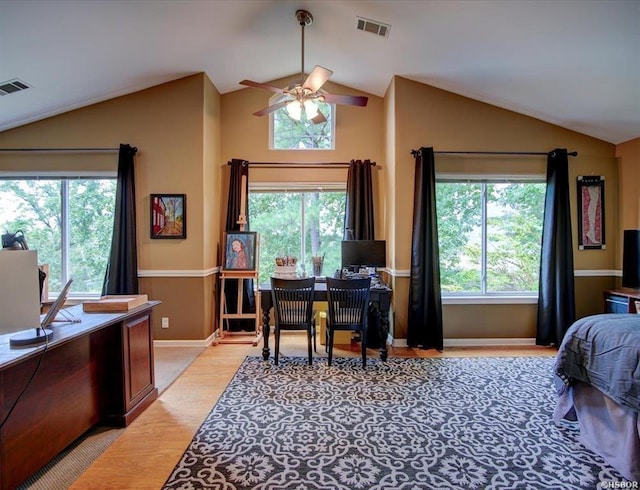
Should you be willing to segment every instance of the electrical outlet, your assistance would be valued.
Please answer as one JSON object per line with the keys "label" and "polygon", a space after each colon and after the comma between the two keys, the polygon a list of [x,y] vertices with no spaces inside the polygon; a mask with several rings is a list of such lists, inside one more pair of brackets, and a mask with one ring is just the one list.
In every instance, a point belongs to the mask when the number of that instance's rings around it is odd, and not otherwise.
{"label": "electrical outlet", "polygon": [[168,329],[169,327],[169,318],[167,317],[162,317],[162,328],[164,329]]}

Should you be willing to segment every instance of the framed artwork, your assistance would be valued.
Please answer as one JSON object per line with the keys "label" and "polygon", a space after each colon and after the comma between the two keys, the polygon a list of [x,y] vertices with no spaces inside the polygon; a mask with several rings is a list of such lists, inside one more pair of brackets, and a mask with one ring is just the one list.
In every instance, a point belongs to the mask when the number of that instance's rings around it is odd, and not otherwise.
{"label": "framed artwork", "polygon": [[605,238],[604,185],[604,176],[577,176],[578,217],[579,250],[592,249],[606,249]]}
{"label": "framed artwork", "polygon": [[229,231],[224,233],[224,247],[223,270],[252,271],[256,270],[257,232]]}
{"label": "framed artwork", "polygon": [[186,239],[186,194],[150,194],[150,238],[155,239]]}

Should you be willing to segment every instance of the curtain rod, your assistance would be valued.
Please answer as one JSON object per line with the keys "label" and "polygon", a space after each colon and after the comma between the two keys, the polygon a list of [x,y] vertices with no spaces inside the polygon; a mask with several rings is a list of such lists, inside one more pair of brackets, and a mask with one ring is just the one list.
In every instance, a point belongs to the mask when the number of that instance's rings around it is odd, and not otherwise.
{"label": "curtain rod", "polygon": [[[548,156],[551,152],[515,152],[493,151],[434,151],[434,154],[469,154],[492,155],[504,155],[537,156]],[[572,152],[568,152],[568,156],[574,156],[574,157],[578,155],[577,150]],[[416,155],[420,150],[411,150],[412,157]]]}
{"label": "curtain rod", "polygon": [[[280,168],[307,168],[328,166],[333,167],[349,167],[350,163],[344,162],[287,162],[289,163],[281,162],[250,162],[246,161],[242,163],[252,166],[260,166]],[[371,162],[371,166],[376,166],[376,162]],[[233,163],[229,160],[228,165],[230,165]]]}
{"label": "curtain rod", "polygon": [[[0,148],[0,152],[63,152],[67,153],[76,152],[81,152],[85,153],[92,152],[119,152],[119,148]],[[132,149],[137,150],[137,147]]]}

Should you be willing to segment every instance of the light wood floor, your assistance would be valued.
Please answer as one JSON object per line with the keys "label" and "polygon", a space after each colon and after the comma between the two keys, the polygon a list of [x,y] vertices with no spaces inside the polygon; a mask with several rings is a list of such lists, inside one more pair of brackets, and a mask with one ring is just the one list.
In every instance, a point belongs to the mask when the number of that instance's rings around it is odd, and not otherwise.
{"label": "light wood floor", "polygon": [[[261,356],[262,344],[254,347],[249,344],[219,344],[208,348],[187,369],[146,411],[141,414],[103,454],[70,488],[77,490],[96,489],[160,489],[181,457],[193,436],[218,399],[246,356]],[[470,357],[493,356],[555,356],[555,348],[528,346],[529,347],[449,348],[442,352],[404,348],[390,348],[388,356],[405,357]],[[306,338],[304,332],[284,332],[281,342],[281,356],[306,356]],[[335,346],[334,356],[359,356],[359,345],[349,346]],[[314,356],[325,357],[324,346],[318,343],[318,351]],[[369,350],[368,356],[377,357],[377,350]],[[273,338],[270,343],[273,354]]]}

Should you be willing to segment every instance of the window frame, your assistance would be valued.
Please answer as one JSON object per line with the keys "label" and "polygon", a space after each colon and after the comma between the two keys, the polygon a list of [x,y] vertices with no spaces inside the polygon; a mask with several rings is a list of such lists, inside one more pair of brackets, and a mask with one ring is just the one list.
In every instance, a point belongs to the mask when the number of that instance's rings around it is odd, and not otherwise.
{"label": "window frame", "polygon": [[[70,230],[70,218],[69,193],[70,181],[77,180],[103,180],[110,179],[115,181],[117,177],[117,170],[79,171],[0,171],[0,181],[9,180],[60,180],[61,192],[61,222],[60,226],[61,252],[61,282],[64,286],[70,277],[69,253],[71,241]],[[102,291],[92,292],[84,291],[80,293],[70,292],[67,297],[72,300],[101,298]],[[59,292],[50,290],[48,300],[54,299]]]}
{"label": "window frame", "polygon": [[[268,193],[300,193],[323,192],[344,192],[346,201],[346,189],[347,191],[346,181],[307,182],[255,182],[249,181],[249,195],[253,192]],[[302,232],[301,243],[300,245],[303,252],[305,252],[306,246],[306,234]],[[304,225],[305,209],[301,205],[300,217]],[[306,255],[299,257],[301,263],[304,263]],[[261,232],[255,229],[251,228],[251,220],[249,220],[251,231]],[[308,275],[311,271],[306,271]],[[302,231],[306,228],[301,227]],[[251,209],[248,213],[251,214]]]}
{"label": "window frame", "polygon": [[[482,208],[481,212],[482,224],[482,231],[481,286],[482,292],[440,292],[444,304],[534,304],[538,302],[538,291],[507,292],[486,292],[487,228],[487,212],[486,208],[487,202],[486,187],[482,188]],[[482,174],[440,173],[436,172],[436,183],[478,183],[486,185],[488,183],[529,183],[546,184],[546,176],[542,174]]]}
{"label": "window frame", "polygon": [[[276,148],[275,145],[274,118],[276,112],[285,111],[286,113],[286,107],[281,108],[276,111],[269,113],[269,150],[282,151],[334,151],[336,146],[336,104],[332,104],[324,102],[331,110],[331,116],[329,119],[331,126],[331,136],[330,140],[331,144],[328,148]],[[269,99],[269,105],[272,105],[281,101],[286,96],[282,94],[276,94]]]}

